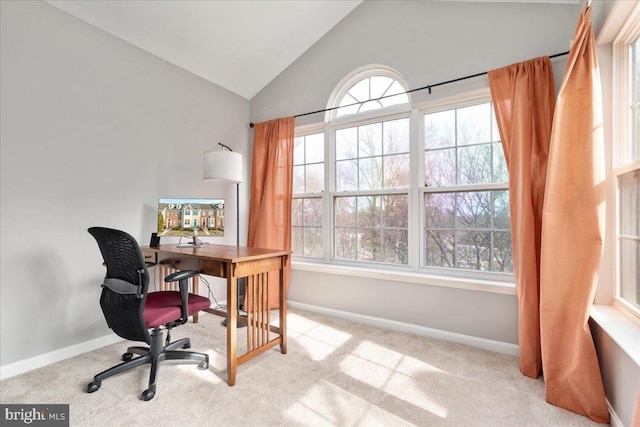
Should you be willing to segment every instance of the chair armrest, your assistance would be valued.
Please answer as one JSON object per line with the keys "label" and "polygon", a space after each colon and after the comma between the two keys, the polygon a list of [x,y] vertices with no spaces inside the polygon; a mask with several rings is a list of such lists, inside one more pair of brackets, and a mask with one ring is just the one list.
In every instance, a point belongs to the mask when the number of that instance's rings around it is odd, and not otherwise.
{"label": "chair armrest", "polygon": [[165,282],[171,282],[178,281],[190,278],[196,276],[200,274],[200,272],[195,270],[182,270],[171,274],[164,279]]}
{"label": "chair armrest", "polygon": [[178,271],[169,275],[170,276],[165,277],[165,282],[173,282],[178,281],[179,285],[181,298],[182,302],[181,316],[181,320],[173,323],[178,324],[183,324],[187,322],[189,316],[188,307],[188,279],[199,275],[201,272],[194,270],[184,270],[182,271]]}

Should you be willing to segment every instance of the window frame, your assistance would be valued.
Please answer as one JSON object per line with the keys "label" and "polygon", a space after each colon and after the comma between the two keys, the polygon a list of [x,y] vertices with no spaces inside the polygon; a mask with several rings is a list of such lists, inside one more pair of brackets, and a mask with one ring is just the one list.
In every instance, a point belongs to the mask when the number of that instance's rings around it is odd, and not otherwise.
{"label": "window frame", "polygon": [[[640,40],[640,3],[629,14],[617,33],[612,43],[612,99],[613,120],[612,133],[612,184],[614,197],[613,210],[614,231],[613,254],[614,263],[613,294],[613,306],[620,311],[632,317],[636,322],[640,322],[640,309],[621,296],[622,288],[620,233],[621,214],[620,209],[621,198],[620,185],[620,177],[628,173],[640,170],[640,159],[634,160],[631,157],[632,137],[632,126],[629,109],[631,104],[631,74],[630,47],[636,40]],[[635,273],[640,276],[640,271]]]}
{"label": "window frame", "polygon": [[[483,88],[425,102],[414,104],[409,93],[409,103],[350,115],[336,116],[333,110],[325,112],[325,122],[296,127],[295,137],[303,136],[324,131],[325,167],[325,190],[323,194],[323,259],[313,258],[294,254],[292,258],[294,269],[371,277],[463,289],[468,289],[507,294],[515,294],[514,274],[471,270],[423,267],[424,251],[424,166],[423,117],[425,113],[492,102],[488,85]],[[335,214],[333,206],[335,198],[347,194],[336,190],[336,171],[335,130],[394,120],[402,118],[409,118],[410,158],[410,170],[409,187],[389,192],[407,194],[409,206],[408,223],[408,265],[401,265],[373,262],[353,261],[335,258]],[[375,75],[385,75],[395,79],[406,86],[403,80],[388,67],[382,67],[389,73],[385,74],[379,72],[380,68],[365,66],[347,75],[335,88],[329,100],[327,109],[336,106],[351,86],[360,80]],[[481,184],[483,189],[508,189],[508,184]],[[361,191],[353,191],[349,195],[360,195]],[[367,189],[366,194],[380,191]]]}
{"label": "window frame", "polygon": [[321,235],[322,243],[322,257],[317,257],[293,254],[292,253],[292,258],[301,260],[318,262],[326,260],[326,252],[328,243],[326,233],[326,216],[327,211],[326,198],[328,180],[326,167],[327,159],[327,146],[325,125],[322,123],[297,127],[295,128],[294,139],[318,134],[323,134],[324,138],[324,162],[324,190],[318,193],[292,193],[292,200],[299,199],[303,199],[316,198],[321,199],[322,213],[322,231]]}
{"label": "window frame", "polygon": [[[367,196],[407,194],[409,212],[412,212],[412,196],[414,183],[413,174],[410,174],[408,187],[397,189],[380,189],[336,191],[336,132],[340,130],[401,119],[405,118],[409,119],[409,160],[411,164],[414,154],[414,137],[411,127],[413,122],[411,116],[410,103],[403,107],[404,112],[392,112],[388,110],[396,111],[398,106],[394,106],[350,116],[342,116],[337,120],[327,125],[329,158],[328,164],[330,164],[328,172],[330,184],[328,192],[330,215],[329,231],[330,233],[328,262],[337,264],[368,268],[389,268],[400,271],[409,271],[414,270],[411,254],[408,249],[408,264],[395,264],[380,262],[372,262],[342,259],[335,256],[335,246],[336,242],[335,229],[335,201],[336,197],[359,196]],[[411,215],[407,219],[407,225],[409,238],[407,247],[411,247],[412,226]],[[344,117],[351,118],[345,122]],[[410,172],[414,171],[410,166]],[[368,114],[374,112],[378,114]]]}
{"label": "window frame", "polygon": [[[463,191],[484,190],[488,191],[499,190],[509,190],[508,182],[504,183],[465,184],[443,187],[430,187],[420,186],[418,197],[420,221],[419,245],[420,267],[418,271],[428,274],[440,275],[473,279],[486,279],[501,282],[511,282],[515,284],[515,278],[514,273],[487,271],[468,270],[453,268],[424,266],[423,261],[425,257],[425,226],[424,222],[425,214],[425,207],[423,201],[426,194],[447,191]],[[419,164],[419,173],[423,176],[425,166],[423,138],[424,132],[424,115],[434,113],[473,106],[485,103],[492,103],[490,89],[486,87],[475,91],[458,94],[445,99],[432,101],[421,104],[418,109],[419,143],[421,152],[417,160]],[[421,178],[419,182],[423,183],[425,179]]]}

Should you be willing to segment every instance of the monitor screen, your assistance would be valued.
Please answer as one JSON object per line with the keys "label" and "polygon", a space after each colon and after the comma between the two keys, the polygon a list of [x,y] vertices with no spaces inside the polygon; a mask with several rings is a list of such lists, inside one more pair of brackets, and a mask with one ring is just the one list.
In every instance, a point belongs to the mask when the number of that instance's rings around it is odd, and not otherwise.
{"label": "monitor screen", "polygon": [[194,236],[194,226],[199,237],[214,236],[223,236],[224,232],[224,199],[166,198],[160,198],[158,204],[158,209],[157,230],[158,236]]}

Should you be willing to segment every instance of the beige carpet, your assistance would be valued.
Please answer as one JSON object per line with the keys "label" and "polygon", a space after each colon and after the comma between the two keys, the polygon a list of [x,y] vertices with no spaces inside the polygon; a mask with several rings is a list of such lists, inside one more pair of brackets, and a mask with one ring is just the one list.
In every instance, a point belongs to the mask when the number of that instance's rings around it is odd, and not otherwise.
{"label": "beige carpet", "polygon": [[[119,343],[21,375],[0,382],[0,399],[2,403],[69,403],[71,426],[404,426],[589,426],[598,425],[583,417],[548,404],[544,401],[543,380],[533,380],[519,374],[517,358],[468,347],[352,323],[341,319],[291,309],[288,316],[289,336],[289,352],[285,356],[276,348],[239,367],[235,387],[226,385],[225,356],[225,331],[218,316],[202,315],[199,323],[181,326],[174,331],[173,338],[190,336],[193,351],[206,351],[212,360],[208,371],[198,371],[195,364],[181,365],[166,361],[160,368],[156,397],[147,403],[139,399],[140,393],[147,388],[149,365],[103,381],[101,389],[92,394],[85,393],[86,385],[96,373],[117,363],[129,342]],[[239,339],[246,339],[240,329]]]}

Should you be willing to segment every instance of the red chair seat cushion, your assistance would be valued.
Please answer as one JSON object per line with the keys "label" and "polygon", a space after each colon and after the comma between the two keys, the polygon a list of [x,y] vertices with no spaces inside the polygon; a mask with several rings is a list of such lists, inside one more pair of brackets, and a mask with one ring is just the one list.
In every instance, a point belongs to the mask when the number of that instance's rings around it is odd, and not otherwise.
{"label": "red chair seat cushion", "polygon": [[[182,314],[182,301],[179,291],[162,291],[158,292],[150,292],[147,295],[143,316],[148,328],[154,328],[180,319]],[[210,307],[210,300],[201,296],[189,293],[188,296],[188,314],[192,315],[197,312]]]}

